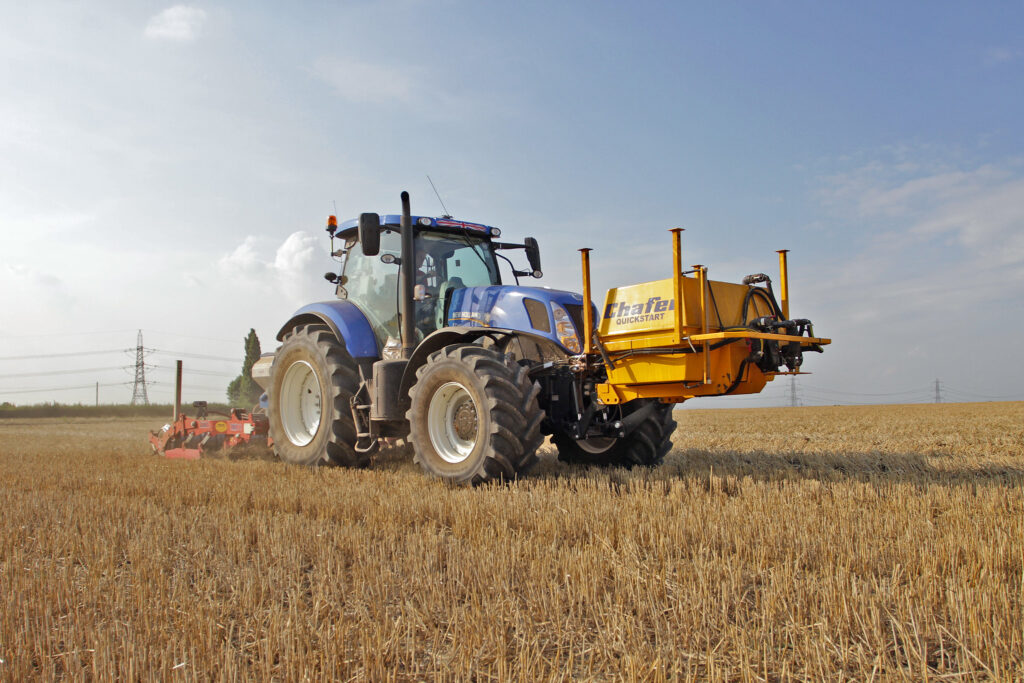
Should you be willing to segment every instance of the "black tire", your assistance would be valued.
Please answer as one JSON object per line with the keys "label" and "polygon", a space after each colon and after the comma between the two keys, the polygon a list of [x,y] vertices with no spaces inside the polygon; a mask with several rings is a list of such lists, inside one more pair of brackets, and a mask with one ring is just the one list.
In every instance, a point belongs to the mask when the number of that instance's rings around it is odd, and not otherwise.
{"label": "black tire", "polygon": [[349,467],[361,467],[369,464],[370,454],[355,451],[356,433],[349,403],[358,386],[358,376],[355,363],[343,345],[324,324],[298,325],[285,336],[281,349],[275,354],[269,390],[269,430],[275,452],[282,461],[300,465],[337,465]]}
{"label": "black tire", "polygon": [[538,405],[539,386],[529,379],[527,370],[496,350],[470,344],[455,344],[434,352],[417,372],[417,379],[410,391],[411,406],[406,416],[410,425],[409,441],[414,448],[414,459],[428,474],[454,482],[476,484],[494,480],[511,480],[529,470],[537,461],[536,451],[543,440],[539,427],[544,415]]}
{"label": "black tire", "polygon": [[[673,419],[673,404],[659,404],[649,416],[633,431],[623,438],[603,440],[591,439],[582,443],[563,433],[554,433],[551,438],[558,451],[558,460],[573,464],[586,464],[607,467],[623,467],[628,469],[636,466],[655,467],[662,464],[665,456],[672,448],[672,436],[678,424]],[[627,413],[640,408],[643,402],[627,407]]]}

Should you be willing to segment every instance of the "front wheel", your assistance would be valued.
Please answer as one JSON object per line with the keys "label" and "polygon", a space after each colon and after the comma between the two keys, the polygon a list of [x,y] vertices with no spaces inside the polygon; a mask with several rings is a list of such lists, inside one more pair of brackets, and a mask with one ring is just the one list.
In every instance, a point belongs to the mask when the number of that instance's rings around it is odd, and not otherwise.
{"label": "front wheel", "polygon": [[535,453],[542,441],[539,424],[544,416],[537,403],[539,387],[529,380],[527,369],[515,363],[496,350],[471,344],[456,344],[434,352],[417,372],[417,381],[410,390],[411,407],[407,414],[410,426],[409,440],[414,448],[414,460],[430,474],[459,483],[480,483],[496,479],[510,480],[528,470],[537,460]]}
{"label": "front wheel", "polygon": [[[554,433],[551,438],[558,451],[559,460],[572,464],[587,464],[611,467],[631,468],[635,466],[654,467],[660,465],[672,446],[671,438],[677,425],[672,416],[673,404],[659,404],[634,430],[622,438],[594,437],[579,441],[564,433]],[[641,408],[643,403],[637,401],[637,405],[627,404],[627,414]]]}

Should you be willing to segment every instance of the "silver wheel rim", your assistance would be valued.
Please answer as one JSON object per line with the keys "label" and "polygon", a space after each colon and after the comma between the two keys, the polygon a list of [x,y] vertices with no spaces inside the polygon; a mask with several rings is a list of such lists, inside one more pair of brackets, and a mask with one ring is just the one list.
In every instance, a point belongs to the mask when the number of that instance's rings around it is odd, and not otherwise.
{"label": "silver wheel rim", "polygon": [[297,361],[287,368],[281,386],[281,397],[279,403],[280,416],[283,428],[289,441],[296,446],[305,446],[311,442],[319,429],[321,418],[321,386],[316,373],[311,365],[305,361]]}
{"label": "silver wheel rim", "polygon": [[585,453],[594,455],[601,454],[605,452],[615,445],[617,439],[613,437],[593,437],[576,441],[578,445]]}
{"label": "silver wheel rim", "polygon": [[429,437],[435,450],[444,461],[451,464],[459,464],[466,460],[474,450],[479,436],[480,423],[477,405],[466,388],[458,382],[448,382],[437,389],[431,398],[427,413],[427,424]]}

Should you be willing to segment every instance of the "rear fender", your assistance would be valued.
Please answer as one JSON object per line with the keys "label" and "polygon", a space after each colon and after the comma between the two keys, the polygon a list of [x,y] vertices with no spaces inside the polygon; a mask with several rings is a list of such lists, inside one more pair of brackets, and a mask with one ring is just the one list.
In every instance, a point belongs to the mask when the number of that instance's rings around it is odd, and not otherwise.
{"label": "rear fender", "polygon": [[363,314],[353,303],[346,301],[331,301],[310,304],[299,309],[277,334],[277,340],[281,341],[288,332],[298,325],[305,324],[326,324],[340,341],[344,343],[350,355],[356,359],[379,359],[378,341],[369,323]]}

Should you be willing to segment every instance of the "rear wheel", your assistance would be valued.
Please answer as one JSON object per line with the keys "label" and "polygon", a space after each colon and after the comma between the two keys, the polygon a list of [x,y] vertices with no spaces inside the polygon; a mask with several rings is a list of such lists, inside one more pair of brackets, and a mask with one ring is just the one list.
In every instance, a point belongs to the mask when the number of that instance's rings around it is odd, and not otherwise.
{"label": "rear wheel", "polygon": [[303,465],[338,465],[355,467],[368,465],[370,454],[357,452],[354,448],[356,433],[350,406],[351,397],[358,387],[358,377],[354,360],[325,324],[298,325],[285,336],[283,345],[274,358],[269,393],[269,431],[277,455],[286,462]]}
{"label": "rear wheel", "polygon": [[[558,450],[558,457],[562,462],[631,468],[635,466],[655,467],[661,464],[672,446],[671,438],[677,425],[672,416],[673,404],[660,404],[631,432],[623,438],[594,437],[584,440],[577,440],[563,433],[552,434],[551,440]],[[627,407],[627,414],[640,408],[641,404]]]}
{"label": "rear wheel", "polygon": [[537,403],[539,387],[530,381],[526,368],[515,363],[496,350],[470,344],[452,345],[433,353],[417,372],[417,379],[410,391],[411,407],[407,414],[410,426],[409,440],[414,449],[414,460],[430,474],[459,483],[479,483],[497,479],[511,480],[537,463],[536,451],[542,441],[539,424],[544,416]]}

